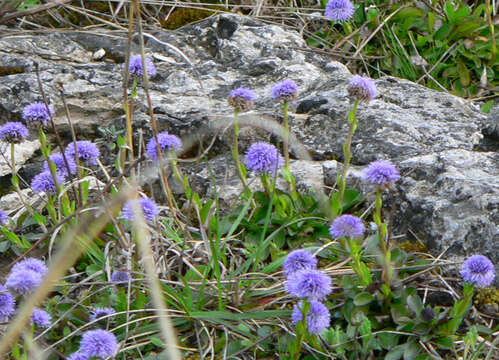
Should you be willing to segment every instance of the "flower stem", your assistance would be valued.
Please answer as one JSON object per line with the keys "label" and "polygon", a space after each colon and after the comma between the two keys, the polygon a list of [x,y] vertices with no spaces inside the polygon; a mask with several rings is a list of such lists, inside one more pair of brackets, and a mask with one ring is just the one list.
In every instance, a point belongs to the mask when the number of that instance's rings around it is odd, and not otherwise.
{"label": "flower stem", "polygon": [[390,285],[393,272],[391,265],[391,253],[389,247],[386,242],[386,234],[387,236],[386,225],[382,221],[381,215],[382,205],[382,188],[378,188],[376,195],[375,209],[374,220],[377,226],[378,240],[380,248],[382,252],[383,260],[383,270],[382,277],[385,281],[388,290],[390,289]]}
{"label": "flower stem", "polygon": [[234,110],[234,139],[232,153],[236,165],[237,171],[237,173],[245,189],[247,188],[247,185],[245,175],[243,171],[243,169],[239,159],[238,138],[240,130],[238,122],[239,108],[236,107]]}
{"label": "flower stem", "polygon": [[288,113],[288,109],[289,105],[288,100],[284,100],[283,105],[284,127],[284,146],[285,166],[288,171],[289,171],[289,134]]}

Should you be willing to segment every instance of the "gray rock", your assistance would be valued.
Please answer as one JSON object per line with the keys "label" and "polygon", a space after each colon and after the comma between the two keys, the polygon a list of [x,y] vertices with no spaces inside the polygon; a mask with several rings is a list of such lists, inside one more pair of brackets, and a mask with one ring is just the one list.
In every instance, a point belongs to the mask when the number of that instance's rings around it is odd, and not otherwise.
{"label": "gray rock", "polygon": [[[302,50],[307,45],[299,34],[279,26],[264,24],[243,16],[222,14],[173,32],[160,31],[146,35],[146,54],[154,59],[158,73],[150,82],[150,93],[154,113],[160,128],[184,137],[188,135],[201,142],[202,146],[194,142],[185,149],[190,156],[204,150],[216,133],[217,138],[210,151],[218,185],[238,186],[229,152],[231,146],[230,125],[232,110],[225,101],[231,89],[240,86],[252,88],[258,96],[255,109],[248,116],[245,125],[261,129],[245,129],[240,152],[254,140],[273,139],[260,130],[283,120],[281,106],[268,96],[274,83],[291,78],[298,83],[300,91],[295,106],[290,108],[290,125],[297,138],[293,145],[301,143],[317,163],[307,163],[302,172],[315,174],[312,183],[317,186],[317,178],[324,177],[325,185],[335,184],[337,172],[341,170],[342,146],[347,134],[347,114],[352,105],[347,93],[347,85],[351,75],[347,68],[324,55]],[[498,238],[499,234],[499,176],[497,108],[487,118],[474,103],[397,78],[383,77],[376,81],[380,96],[368,104],[360,104],[358,110],[359,125],[353,141],[353,162],[349,186],[369,192],[360,180],[362,167],[375,159],[390,159],[400,168],[402,177],[393,191],[386,194],[386,204],[395,208],[396,232],[418,237],[437,253],[446,250],[445,257],[462,258],[473,253],[483,253],[499,264]],[[38,61],[45,90],[56,110],[55,120],[63,136],[70,133],[58,93],[58,82],[62,82],[72,119],[81,137],[93,139],[97,128],[112,125],[124,129],[121,69],[127,37],[125,33],[93,35],[76,33],[31,35],[0,39],[0,59],[5,67],[13,69],[12,74],[3,77],[0,86],[0,123],[20,119],[22,106],[40,98],[33,63]],[[144,89],[139,84],[134,115],[134,127],[144,129],[146,141],[151,133]],[[201,167],[192,176],[193,186],[204,193],[209,192],[209,178]],[[104,48],[105,57],[93,62],[94,54]],[[132,51],[137,54],[137,38],[133,38]],[[239,190],[228,189],[228,197]]]}

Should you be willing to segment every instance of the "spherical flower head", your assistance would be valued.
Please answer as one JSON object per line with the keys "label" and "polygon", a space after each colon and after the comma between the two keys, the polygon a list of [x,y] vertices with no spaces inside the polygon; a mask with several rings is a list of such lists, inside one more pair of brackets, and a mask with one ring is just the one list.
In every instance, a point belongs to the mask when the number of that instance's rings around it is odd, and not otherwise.
{"label": "spherical flower head", "polygon": [[34,291],[42,282],[42,276],[41,274],[31,270],[24,270],[26,271],[11,272],[6,280],[5,286],[14,291],[19,295],[23,295]]}
{"label": "spherical flower head", "polygon": [[0,210],[0,224],[3,225],[8,225],[9,221],[9,217],[8,216],[4,211]]}
{"label": "spherical flower head", "polygon": [[256,97],[253,91],[246,88],[240,87],[231,91],[228,101],[229,105],[233,107],[242,111],[248,111],[253,108]]}
{"label": "spherical flower head", "polygon": [[27,258],[17,263],[12,267],[11,272],[12,273],[16,272],[33,271],[36,273],[41,274],[39,275],[44,276],[48,270],[48,269],[44,262],[41,260],[34,258]]}
{"label": "spherical flower head", "polygon": [[371,163],[364,169],[363,176],[366,181],[373,185],[375,185],[388,188],[391,187],[396,180],[401,179],[398,171],[390,161],[378,160]]}
{"label": "spherical flower head", "polygon": [[[310,308],[307,314],[307,328],[310,334],[320,334],[324,330],[328,328],[330,324],[330,313],[326,306],[322,303],[314,300],[310,300]],[[297,305],[294,306],[292,314],[292,321],[295,325],[303,319],[302,311],[301,310],[304,302],[300,301]]]}
{"label": "spherical flower head", "polygon": [[[129,70],[130,74],[131,74],[138,77],[142,77],[143,75],[142,59],[141,55],[132,55],[129,60]],[[147,71],[149,77],[154,77],[156,74],[156,70],[153,62],[150,58],[146,57],[145,60]],[[124,69],[125,64],[123,64],[122,68]]]}
{"label": "spherical flower head", "polygon": [[283,269],[286,276],[288,276],[295,272],[300,270],[311,269],[316,269],[317,265],[317,260],[315,256],[310,252],[306,250],[301,249],[295,250],[288,254],[283,264]]}
{"label": "spherical flower head", "polygon": [[273,99],[278,101],[283,100],[289,101],[295,99],[297,95],[298,89],[298,85],[294,81],[290,80],[285,80],[274,85],[271,92],[271,96]]}
{"label": "spherical flower head", "polygon": [[[54,163],[56,167],[58,173],[65,178],[70,174],[68,173],[75,174],[76,172],[76,165],[75,161],[73,157],[65,156],[69,167],[69,171],[63,156],[61,153],[54,153],[49,156],[50,161]],[[49,171],[49,166],[47,161],[44,161],[44,170]]]}
{"label": "spherical flower head", "polygon": [[34,325],[38,327],[42,327],[46,328],[51,326],[51,315],[47,312],[41,309],[35,308],[33,311],[30,321],[30,324]]}
{"label": "spherical flower head", "polygon": [[377,93],[376,86],[374,80],[366,76],[354,75],[350,80],[347,90],[350,96],[359,100],[367,103],[376,97]]}
{"label": "spherical flower head", "polygon": [[113,308],[107,307],[96,307],[90,316],[90,320],[93,321],[100,318],[101,317],[107,316],[115,313],[115,311]]}
{"label": "spherical flower head", "polygon": [[335,219],[330,227],[329,231],[332,237],[336,239],[342,236],[353,238],[357,238],[361,237],[364,233],[365,228],[363,223],[361,219],[355,216],[346,214]]}
{"label": "spherical flower head", "polygon": [[423,321],[428,322],[432,321],[435,317],[435,311],[430,307],[426,308],[425,308],[421,311],[420,315],[423,320]]}
{"label": "spherical flower head", "polygon": [[0,322],[4,322],[8,320],[9,316],[13,314],[15,311],[15,300],[13,295],[9,292],[5,286],[1,285],[0,286]]}
{"label": "spherical flower head", "polygon": [[350,0],[330,0],[327,4],[325,10],[325,16],[330,20],[336,23],[340,23],[345,22],[352,18],[354,11],[354,6]]}
{"label": "spherical flower head", "polygon": [[284,161],[282,157],[279,153],[277,148],[270,144],[263,142],[258,142],[251,145],[246,154],[245,159],[245,163],[248,170],[257,172],[261,175],[266,174],[275,174],[278,169],[283,166]]}
{"label": "spherical flower head", "polygon": [[[176,135],[170,134],[167,132],[162,132],[157,135],[158,144],[162,152],[163,153],[167,151],[171,151],[175,152],[181,149],[182,145],[182,141]],[[149,140],[146,146],[146,150],[149,157],[151,161],[155,161],[159,160],[159,157],[157,149],[155,136]]]}
{"label": "spherical flower head", "polygon": [[47,107],[44,102],[35,102],[24,107],[23,112],[23,119],[27,122],[36,122],[44,125],[49,122],[51,117],[53,117],[55,113],[54,109],[50,106]]}
{"label": "spherical flower head", "polygon": [[308,298],[311,300],[324,300],[332,291],[332,283],[331,278],[327,276],[324,272],[317,270],[301,270],[291,274],[288,278],[285,285],[285,289],[288,294],[300,298]]}
{"label": "spherical flower head", "polygon": [[[153,200],[146,197],[144,197],[139,200],[139,204],[142,209],[144,217],[147,223],[152,224],[157,216],[159,215],[159,210],[156,204]],[[123,216],[127,221],[132,222],[134,218],[132,202],[136,199],[127,201],[123,207],[122,212]]]}
{"label": "spherical flower head", "polygon": [[473,255],[466,260],[463,264],[461,270],[461,275],[465,281],[474,284],[478,287],[486,287],[491,285],[495,277],[495,272],[493,263],[486,257],[482,255]]}
{"label": "spherical flower head", "polygon": [[103,359],[109,357],[113,357],[116,353],[118,345],[118,342],[115,336],[110,332],[106,330],[98,329],[88,331],[83,334],[80,344],[80,352],[87,355],[90,358],[95,357],[99,357]]}
{"label": "spherical flower head", "polygon": [[87,360],[91,357],[88,356],[84,353],[80,351],[78,351],[72,354],[68,357],[67,356],[67,360]]}
{"label": "spherical flower head", "polygon": [[8,122],[0,127],[0,139],[8,143],[20,143],[24,141],[29,138],[29,132],[27,128],[23,124],[19,122]]}
{"label": "spherical flower head", "polygon": [[111,277],[111,281],[114,282],[127,282],[129,281],[130,275],[127,271],[114,271]]}
{"label": "spherical flower head", "polygon": [[[52,174],[48,171],[44,171],[34,177],[31,183],[31,187],[35,193],[47,192],[52,195],[56,193],[57,189],[53,179]],[[58,185],[62,185],[64,183],[64,179],[62,175],[56,172],[56,178]]]}
{"label": "spherical flower head", "polygon": [[[83,140],[85,141],[77,141],[76,146],[78,154],[78,158],[86,165],[96,165],[98,164],[97,160],[100,156],[100,152],[97,146],[93,143],[89,141]],[[74,142],[72,142],[67,145],[65,152],[65,155],[70,158],[76,161]]]}

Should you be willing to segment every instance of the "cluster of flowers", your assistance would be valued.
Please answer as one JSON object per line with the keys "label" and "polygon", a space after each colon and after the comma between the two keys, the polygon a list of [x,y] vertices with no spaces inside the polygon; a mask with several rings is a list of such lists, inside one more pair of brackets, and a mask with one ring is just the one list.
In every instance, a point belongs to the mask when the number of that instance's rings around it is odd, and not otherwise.
{"label": "cluster of flowers", "polygon": [[[32,258],[27,258],[14,265],[6,279],[5,285],[0,285],[0,321],[7,321],[10,316],[15,313],[15,306],[16,302],[14,294],[20,297],[29,295],[39,287],[48,269],[44,262],[38,259]],[[35,307],[31,316],[31,324],[35,326],[44,328],[51,326],[51,316],[45,311]]]}
{"label": "cluster of flowers", "polygon": [[289,294],[302,300],[294,307],[292,315],[292,321],[294,325],[303,320],[303,301],[308,301],[310,307],[306,317],[307,329],[310,334],[319,334],[324,330],[328,328],[330,323],[330,314],[328,309],[323,302],[332,291],[332,283],[331,278],[321,271],[317,269],[317,259],[308,250],[295,250],[288,255],[283,264],[283,269],[287,279],[285,285],[285,291]]}

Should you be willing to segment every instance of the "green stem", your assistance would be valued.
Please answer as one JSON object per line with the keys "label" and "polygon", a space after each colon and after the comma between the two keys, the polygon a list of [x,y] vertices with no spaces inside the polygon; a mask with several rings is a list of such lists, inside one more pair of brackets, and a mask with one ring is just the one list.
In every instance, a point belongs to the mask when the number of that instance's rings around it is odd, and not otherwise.
{"label": "green stem", "polygon": [[492,51],[491,58],[489,62],[490,66],[494,64],[497,50],[496,49],[496,45],[495,32],[494,23],[492,17],[492,7],[490,4],[490,0],[486,0],[486,6],[487,20],[489,25],[491,38],[491,43]]}
{"label": "green stem", "polygon": [[289,105],[287,100],[284,100],[283,104],[284,128],[284,146],[285,166],[288,171],[289,171],[289,134],[288,113],[288,109]]}
{"label": "green stem", "polygon": [[240,130],[239,126],[238,121],[239,108],[236,107],[234,110],[234,136],[232,154],[236,165],[237,171],[237,173],[245,189],[247,188],[247,185],[245,175],[243,171],[242,166],[239,159],[238,138]]}
{"label": "green stem", "polygon": [[342,174],[339,181],[339,187],[338,202],[340,209],[340,214],[342,211],[341,205],[346,187],[346,183],[347,173],[350,163],[351,159],[351,149],[352,139],[354,134],[356,130],[357,125],[356,114],[359,101],[360,100],[356,99],[353,107],[350,111],[348,115],[349,127],[349,133],[346,141],[343,146],[344,154],[344,164]]}
{"label": "green stem", "polygon": [[383,260],[383,272],[382,277],[385,281],[388,290],[390,286],[392,276],[391,261],[391,253],[389,247],[386,242],[386,227],[382,220],[381,214],[382,206],[382,189],[378,188],[376,193],[375,212],[374,220],[377,226],[377,230],[378,238],[379,245],[382,252]]}

